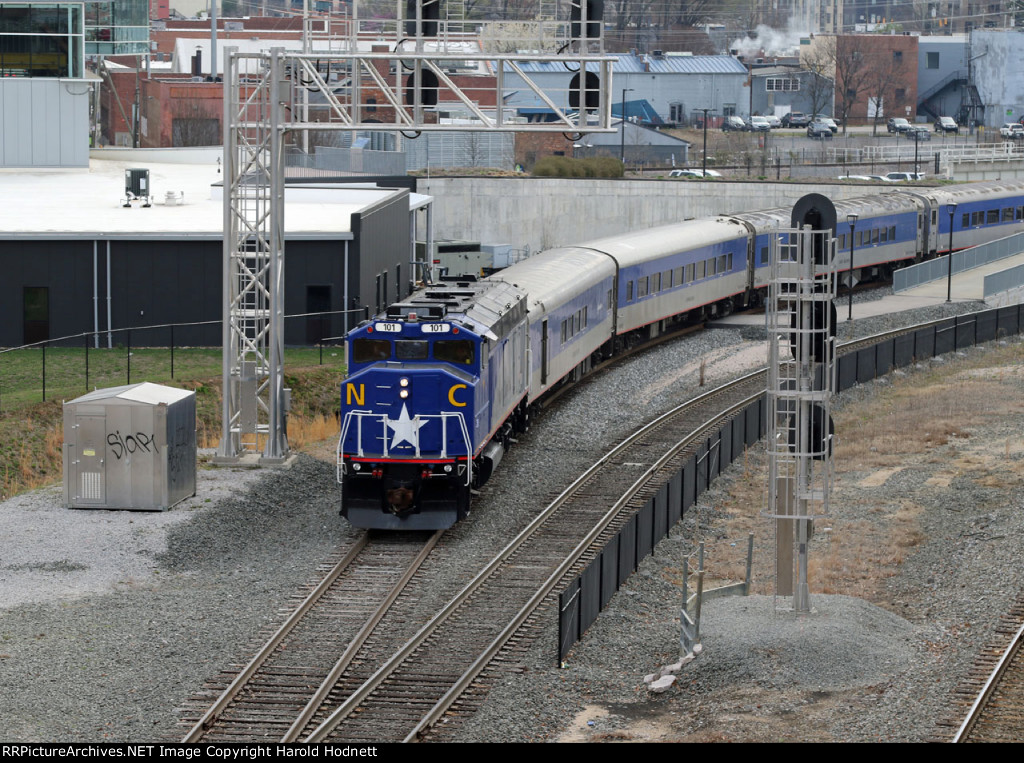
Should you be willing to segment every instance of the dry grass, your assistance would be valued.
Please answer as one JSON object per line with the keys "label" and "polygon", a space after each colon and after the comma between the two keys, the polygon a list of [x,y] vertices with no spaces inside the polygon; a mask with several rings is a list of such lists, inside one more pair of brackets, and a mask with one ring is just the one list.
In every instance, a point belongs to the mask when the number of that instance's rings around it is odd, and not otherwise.
{"label": "dry grass", "polygon": [[[893,496],[885,484],[893,477],[881,470],[895,466],[928,469],[937,479],[936,491],[957,476],[968,476],[979,484],[1000,489],[1017,488],[1024,480],[1021,470],[996,466],[1014,461],[1004,456],[1024,450],[1024,436],[1011,434],[1006,441],[984,442],[972,440],[971,431],[1005,416],[1007,411],[1024,411],[1019,379],[1024,365],[1024,345],[1017,343],[959,359],[937,370],[918,372],[894,379],[891,387],[834,413],[838,444],[835,457],[836,485],[832,495],[830,516],[817,519],[810,545],[809,576],[813,592],[857,596],[884,606],[883,585],[925,539],[919,521],[923,508],[906,497]],[[775,592],[775,523],[765,515],[767,468],[761,448],[743,455],[739,475],[732,480],[726,499],[715,508],[724,521],[709,530],[705,552],[706,587],[744,579],[747,533],[755,533],[753,592],[770,595]],[[873,475],[880,478],[873,488],[865,486]]]}
{"label": "dry grass", "polygon": [[[289,447],[295,450],[302,450],[311,446],[319,444],[326,440],[336,440],[338,436],[338,424],[336,418],[317,413],[313,417],[289,415],[287,425],[287,436]],[[197,444],[201,448],[217,448],[220,443],[220,433],[211,429],[203,432]],[[265,435],[258,435],[255,448],[262,449],[266,440]],[[197,439],[201,435],[197,432]]]}

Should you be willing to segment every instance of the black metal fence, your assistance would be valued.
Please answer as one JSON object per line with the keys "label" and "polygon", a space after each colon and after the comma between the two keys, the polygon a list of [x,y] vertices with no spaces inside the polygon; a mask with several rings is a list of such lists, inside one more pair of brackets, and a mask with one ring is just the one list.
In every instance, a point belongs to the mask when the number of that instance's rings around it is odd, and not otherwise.
{"label": "black metal fence", "polygon": [[[160,365],[159,377],[175,379],[180,366],[180,351],[205,349],[219,358],[222,320],[155,325],[87,332],[0,350],[0,411],[12,408],[12,398],[20,391],[19,402],[46,402],[48,390],[57,390],[63,394],[70,390],[89,391],[95,386],[131,385],[134,371],[135,378],[150,376],[155,363]],[[284,321],[302,321],[304,336],[316,339],[303,347],[308,350],[316,350],[316,363],[324,365],[324,349],[343,344],[344,336],[328,336],[331,316],[348,315],[357,321],[368,317],[368,307],[355,310],[297,314],[285,316]]]}
{"label": "black metal fence", "polygon": [[[590,564],[559,595],[559,634],[557,664],[561,664],[571,649],[593,623],[612,596],[722,471],[766,432],[766,397],[761,397],[714,435],[701,442],[684,466],[641,508]],[[837,370],[837,392],[874,379],[900,367],[1002,337],[1021,333],[1024,326],[1024,305],[1013,305],[950,318],[925,325],[912,332],[884,340],[840,357]]]}

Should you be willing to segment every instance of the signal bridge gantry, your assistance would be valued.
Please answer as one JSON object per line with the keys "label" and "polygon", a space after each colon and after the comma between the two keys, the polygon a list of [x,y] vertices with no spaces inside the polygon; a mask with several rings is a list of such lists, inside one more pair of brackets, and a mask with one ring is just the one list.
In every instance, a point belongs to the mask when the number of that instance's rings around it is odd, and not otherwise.
{"label": "signal bridge gantry", "polygon": [[[261,462],[276,463],[288,456],[286,425],[287,394],[283,386],[284,157],[289,134],[306,136],[313,131],[392,131],[410,139],[428,131],[562,133],[571,141],[591,132],[611,132],[612,64],[617,58],[604,54],[600,0],[570,0],[564,20],[537,17],[526,36],[536,48],[527,53],[488,54],[476,45],[487,22],[471,22],[477,33],[468,34],[466,19],[450,17],[462,4],[449,3],[449,18],[441,19],[441,0],[405,0],[395,20],[358,20],[358,4],[345,36],[312,40],[308,18],[301,51],[244,52],[231,47],[224,49],[224,115],[223,390],[222,433],[217,462],[234,463],[248,453],[261,453]],[[567,76],[564,87],[541,86],[523,67],[526,61],[546,64]],[[549,121],[527,123],[517,117],[510,100],[544,103]],[[441,120],[438,108],[443,99],[445,111],[457,110],[471,118],[454,124]]]}

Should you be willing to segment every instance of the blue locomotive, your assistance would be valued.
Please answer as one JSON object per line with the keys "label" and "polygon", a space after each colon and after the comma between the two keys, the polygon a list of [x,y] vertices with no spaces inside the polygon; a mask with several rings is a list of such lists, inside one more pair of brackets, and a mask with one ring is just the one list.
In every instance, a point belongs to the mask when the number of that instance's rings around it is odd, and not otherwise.
{"label": "blue locomotive", "polygon": [[525,426],[527,323],[525,293],[505,283],[470,282],[439,285],[417,293],[349,333],[349,374],[342,388],[342,429],[339,445],[339,478],[343,484],[343,514],[356,526],[390,529],[433,529],[450,526],[468,514],[470,489],[486,481],[515,429]]}
{"label": "blue locomotive", "polygon": [[[769,275],[770,239],[790,224],[790,209],[782,208],[680,223],[543,252],[482,280],[458,280],[424,287],[348,333],[349,373],[341,388],[341,434],[338,447],[338,478],[342,485],[342,512],[354,526],[388,529],[436,529],[449,527],[469,513],[471,491],[489,479],[515,434],[528,428],[531,408],[552,390],[583,377],[599,361],[670,330],[680,322],[720,315],[764,301]],[[863,280],[947,250],[951,222],[958,249],[1024,231],[1024,183],[993,181],[968,185],[910,189],[835,202],[838,225],[834,266]],[[842,222],[854,220],[852,232]]]}

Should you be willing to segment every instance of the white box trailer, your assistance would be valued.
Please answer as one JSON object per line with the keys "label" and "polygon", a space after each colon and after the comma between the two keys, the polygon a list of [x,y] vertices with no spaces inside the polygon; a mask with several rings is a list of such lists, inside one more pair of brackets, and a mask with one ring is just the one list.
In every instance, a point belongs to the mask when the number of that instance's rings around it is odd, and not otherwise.
{"label": "white box trailer", "polygon": [[165,510],[196,493],[196,405],[194,392],[150,383],[142,383],[93,391],[63,405],[64,432],[63,458],[64,476],[64,506],[69,508]]}

